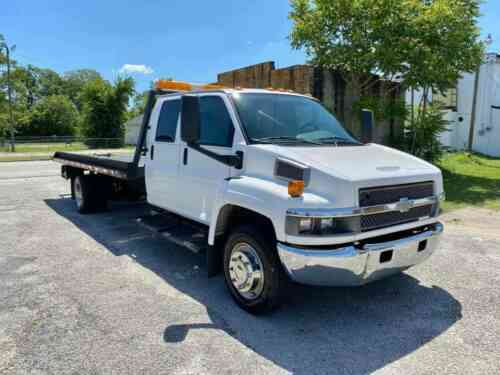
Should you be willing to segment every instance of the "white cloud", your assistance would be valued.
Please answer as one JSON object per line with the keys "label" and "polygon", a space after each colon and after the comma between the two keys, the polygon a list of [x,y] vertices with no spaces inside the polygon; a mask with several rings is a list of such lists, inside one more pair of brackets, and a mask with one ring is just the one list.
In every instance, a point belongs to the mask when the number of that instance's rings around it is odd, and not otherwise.
{"label": "white cloud", "polygon": [[143,74],[147,75],[155,73],[154,72],[154,70],[150,67],[146,65],[141,64],[139,65],[129,64],[125,64],[120,68],[119,73],[124,74]]}

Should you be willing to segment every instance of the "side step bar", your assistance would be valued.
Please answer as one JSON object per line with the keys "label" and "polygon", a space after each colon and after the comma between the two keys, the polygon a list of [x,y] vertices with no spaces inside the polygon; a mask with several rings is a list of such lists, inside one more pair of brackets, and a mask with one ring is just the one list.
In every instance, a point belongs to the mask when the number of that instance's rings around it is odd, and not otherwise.
{"label": "side step bar", "polygon": [[183,247],[195,253],[205,253],[208,247],[208,229],[173,214],[165,212],[158,212],[154,211],[149,215],[143,216],[136,219],[138,224],[176,245]]}

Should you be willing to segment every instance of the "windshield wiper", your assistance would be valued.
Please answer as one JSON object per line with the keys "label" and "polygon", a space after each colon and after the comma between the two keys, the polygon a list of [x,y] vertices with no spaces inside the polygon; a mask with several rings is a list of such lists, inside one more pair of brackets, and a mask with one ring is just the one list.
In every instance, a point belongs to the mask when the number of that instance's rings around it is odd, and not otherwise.
{"label": "windshield wiper", "polygon": [[332,136],[330,137],[326,137],[315,139],[315,141],[319,142],[322,144],[332,143],[336,144],[336,145],[340,143],[343,144],[350,144],[361,145],[361,143],[347,138],[336,136]]}
{"label": "windshield wiper", "polygon": [[258,143],[275,144],[296,143],[304,143],[309,144],[320,145],[321,143],[313,141],[308,140],[306,139],[289,136],[277,136],[273,137],[253,138],[251,140]]}

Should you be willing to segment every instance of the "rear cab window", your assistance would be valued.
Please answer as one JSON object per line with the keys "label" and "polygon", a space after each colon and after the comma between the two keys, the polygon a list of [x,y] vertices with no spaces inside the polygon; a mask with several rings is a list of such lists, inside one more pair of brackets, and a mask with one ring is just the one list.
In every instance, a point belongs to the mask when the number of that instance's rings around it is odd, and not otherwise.
{"label": "rear cab window", "polygon": [[162,103],[157,126],[155,141],[160,142],[175,142],[176,135],[178,123],[181,107],[181,102],[180,98],[178,99],[173,99],[167,100]]}

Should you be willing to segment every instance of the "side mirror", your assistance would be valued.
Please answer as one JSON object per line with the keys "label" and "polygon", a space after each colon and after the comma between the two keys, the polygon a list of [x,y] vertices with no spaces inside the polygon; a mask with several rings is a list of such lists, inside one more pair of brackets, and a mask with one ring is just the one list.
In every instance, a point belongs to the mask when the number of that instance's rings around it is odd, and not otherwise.
{"label": "side mirror", "polygon": [[195,144],[199,142],[200,136],[200,110],[199,97],[192,95],[184,95],[182,98],[181,125],[181,136],[182,140],[188,144]]}
{"label": "side mirror", "polygon": [[369,143],[373,141],[374,116],[373,111],[367,109],[363,109],[362,111],[362,115],[361,120],[362,129],[361,139],[363,143]]}

